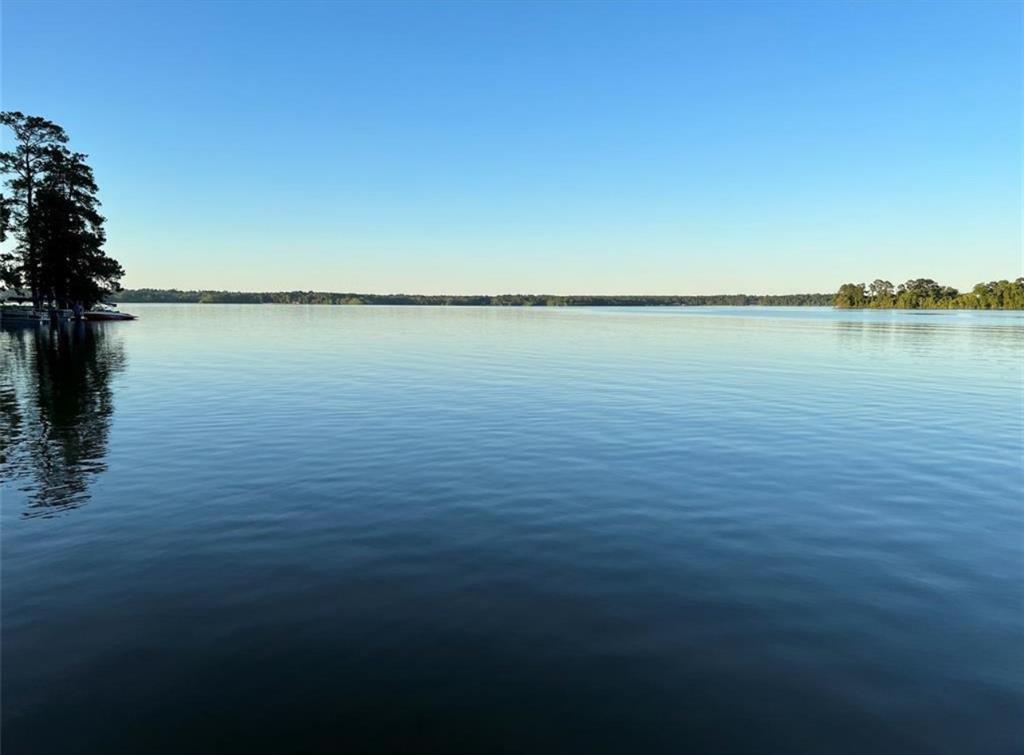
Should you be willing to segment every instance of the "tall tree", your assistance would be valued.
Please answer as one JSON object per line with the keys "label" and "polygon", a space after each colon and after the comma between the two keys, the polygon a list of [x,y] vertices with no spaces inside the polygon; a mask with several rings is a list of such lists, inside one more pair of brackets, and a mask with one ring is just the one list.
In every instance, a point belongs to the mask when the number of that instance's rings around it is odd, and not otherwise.
{"label": "tall tree", "polygon": [[0,165],[11,193],[5,204],[9,213],[10,229],[16,241],[14,259],[0,260],[0,271],[9,285],[26,284],[38,307],[44,300],[55,301],[64,306],[79,299],[88,306],[119,288],[122,267],[102,251],[105,236],[95,180],[83,154],[67,150],[67,135],[61,127],[45,119],[16,112],[2,112],[0,116],[0,125],[6,126],[14,136],[14,148],[0,153]]}
{"label": "tall tree", "polygon": [[33,233],[37,243],[40,266],[39,285],[46,297],[66,307],[72,302],[80,300],[90,305],[119,288],[118,282],[123,273],[121,266],[101,249],[105,242],[104,219],[98,210],[97,188],[91,168],[85,163],[85,155],[60,147],[49,150],[46,177],[38,191],[35,218],[36,228]]}
{"label": "tall tree", "polygon": [[865,290],[865,284],[861,283],[848,283],[841,286],[834,299],[834,306],[841,308],[857,308],[865,306],[867,300]]}
{"label": "tall tree", "polygon": [[4,194],[0,191],[0,243],[6,241],[8,228],[10,221],[10,211],[7,200]]}
{"label": "tall tree", "polygon": [[878,308],[889,308],[893,306],[894,302],[894,285],[889,281],[881,279],[876,279],[867,287],[871,297],[871,306]]}
{"label": "tall tree", "polygon": [[[7,287],[16,288],[20,282],[16,264],[15,256],[9,252],[0,250],[0,290]],[[0,243],[6,242],[11,222],[11,216],[10,205],[5,195],[0,192]]]}
{"label": "tall tree", "polygon": [[[936,302],[942,298],[943,292],[943,287],[932,279],[919,278],[909,280],[899,286],[897,290],[897,308],[914,309],[924,307],[929,308],[934,306]],[[955,288],[950,290],[956,295]]]}
{"label": "tall tree", "polygon": [[10,129],[15,141],[14,149],[0,151],[0,168],[7,176],[7,185],[11,191],[8,207],[17,239],[18,271],[31,289],[38,305],[41,298],[40,283],[41,272],[38,243],[34,233],[38,226],[35,220],[39,187],[46,175],[46,163],[51,149],[65,145],[68,137],[62,128],[49,120],[36,116],[27,116],[17,111],[0,112],[0,124]]}

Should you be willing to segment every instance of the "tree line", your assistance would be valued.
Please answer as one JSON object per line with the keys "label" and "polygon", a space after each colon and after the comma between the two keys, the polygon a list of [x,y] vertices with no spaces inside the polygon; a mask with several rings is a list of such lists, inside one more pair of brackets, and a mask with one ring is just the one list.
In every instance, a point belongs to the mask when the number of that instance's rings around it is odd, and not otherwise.
{"label": "tree line", "polygon": [[976,284],[970,292],[962,293],[951,287],[941,285],[930,279],[913,279],[897,286],[886,280],[877,279],[870,284],[858,283],[844,283],[835,295],[832,303],[838,308],[913,309],[1024,309],[1024,276],[1012,281],[1002,280]]}
{"label": "tree line", "polygon": [[574,295],[570,296],[515,294],[493,295],[436,295],[343,293],[306,291],[272,292],[239,292],[208,290],[147,289],[124,289],[111,298],[116,301],[138,303],[207,303],[369,305],[491,306],[699,306],[718,305],[741,306],[828,306],[832,304],[832,294],[755,295],[744,294],[696,296],[679,295],[657,296],[629,295]]}
{"label": "tree line", "polygon": [[528,294],[478,295],[377,294],[314,291],[242,292],[219,290],[189,290],[144,288],[121,290],[112,297],[113,301],[137,303],[306,304],[332,305],[521,306],[802,306],[831,306],[847,308],[952,309],[1024,309],[1024,277],[1013,281],[1004,280],[978,284],[966,294],[928,279],[916,279],[897,286],[887,281],[877,280],[870,284],[844,284],[836,294],[815,293],[780,295],[723,294],[717,295],[542,295]]}
{"label": "tree line", "polygon": [[87,308],[119,289],[124,271],[118,262],[105,254],[104,218],[99,211],[98,188],[86,155],[68,149],[68,135],[60,126],[46,119],[13,111],[0,112],[0,126],[6,127],[13,137],[13,149],[0,151],[0,172],[3,176],[5,191],[0,194],[0,242],[12,239],[13,250],[0,252],[0,287],[27,288],[37,309],[47,304],[66,309],[78,301]]}

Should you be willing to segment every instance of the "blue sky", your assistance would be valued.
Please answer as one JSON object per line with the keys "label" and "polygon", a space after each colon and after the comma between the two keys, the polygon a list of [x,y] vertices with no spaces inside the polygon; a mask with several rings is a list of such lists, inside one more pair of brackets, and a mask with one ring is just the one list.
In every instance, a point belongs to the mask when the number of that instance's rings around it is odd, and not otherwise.
{"label": "blue sky", "polygon": [[66,3],[2,0],[2,105],[59,121],[95,167],[108,220],[109,252],[125,264],[127,286],[435,292],[688,293],[834,290],[841,281],[928,276],[956,286],[1021,274],[1021,6],[1016,3],[433,3]]}

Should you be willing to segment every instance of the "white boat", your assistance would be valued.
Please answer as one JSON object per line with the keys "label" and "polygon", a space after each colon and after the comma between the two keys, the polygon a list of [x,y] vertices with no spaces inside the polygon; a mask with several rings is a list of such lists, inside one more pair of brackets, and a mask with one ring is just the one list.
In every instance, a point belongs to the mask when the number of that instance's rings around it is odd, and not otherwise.
{"label": "white boat", "polygon": [[81,319],[88,321],[124,321],[137,319],[136,316],[118,311],[114,305],[100,305],[83,313]]}
{"label": "white boat", "polygon": [[49,308],[36,309],[28,293],[16,290],[0,291],[0,322],[15,324],[47,323],[52,321],[54,315],[60,323],[71,320],[86,321],[120,321],[137,319],[134,315],[118,311],[115,305],[101,304],[77,316],[72,309],[61,309],[53,310]]}

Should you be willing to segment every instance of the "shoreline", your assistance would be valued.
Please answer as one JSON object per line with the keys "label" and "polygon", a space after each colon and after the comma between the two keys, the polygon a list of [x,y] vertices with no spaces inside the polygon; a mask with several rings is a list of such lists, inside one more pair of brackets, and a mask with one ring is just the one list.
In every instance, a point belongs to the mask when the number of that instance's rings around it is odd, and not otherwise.
{"label": "shoreline", "polygon": [[810,293],[775,295],[729,294],[707,295],[581,295],[517,294],[479,295],[376,294],[344,292],[292,291],[266,292],[237,292],[212,290],[126,289],[113,295],[110,300],[118,303],[279,304],[442,306],[518,306],[522,307],[657,306],[833,306],[834,294]]}

